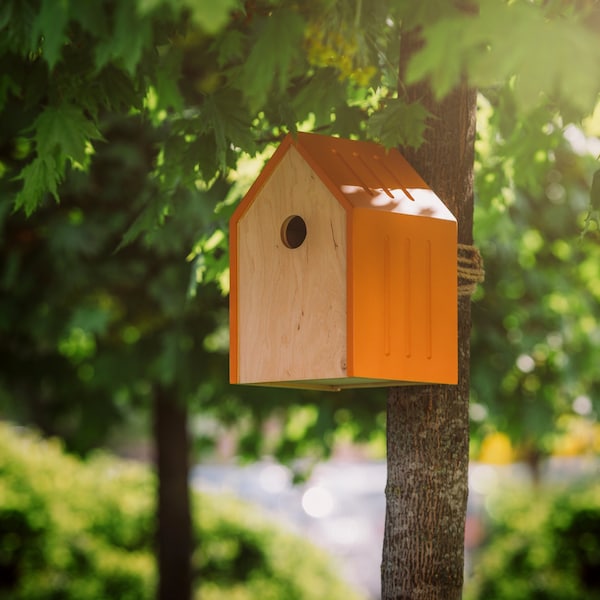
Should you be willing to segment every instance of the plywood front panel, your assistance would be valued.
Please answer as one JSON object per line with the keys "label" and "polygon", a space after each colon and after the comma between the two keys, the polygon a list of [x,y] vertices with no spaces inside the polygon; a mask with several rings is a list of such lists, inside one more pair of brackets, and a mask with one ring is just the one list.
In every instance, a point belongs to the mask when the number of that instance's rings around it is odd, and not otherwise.
{"label": "plywood front panel", "polygon": [[346,211],[292,146],[238,223],[237,274],[238,293],[237,300],[239,383],[245,383],[307,380],[346,377]]}

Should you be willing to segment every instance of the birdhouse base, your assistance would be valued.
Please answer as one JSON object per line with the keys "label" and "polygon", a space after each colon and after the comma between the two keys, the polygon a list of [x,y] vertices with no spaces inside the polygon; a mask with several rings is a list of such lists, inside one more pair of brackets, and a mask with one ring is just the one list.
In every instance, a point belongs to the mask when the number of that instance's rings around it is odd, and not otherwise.
{"label": "birdhouse base", "polygon": [[350,378],[332,378],[313,380],[284,381],[247,383],[244,385],[250,385],[264,387],[290,388],[323,391],[339,392],[345,389],[393,387],[413,385],[421,385],[425,383],[420,381],[402,381],[382,379],[376,379],[356,377]]}

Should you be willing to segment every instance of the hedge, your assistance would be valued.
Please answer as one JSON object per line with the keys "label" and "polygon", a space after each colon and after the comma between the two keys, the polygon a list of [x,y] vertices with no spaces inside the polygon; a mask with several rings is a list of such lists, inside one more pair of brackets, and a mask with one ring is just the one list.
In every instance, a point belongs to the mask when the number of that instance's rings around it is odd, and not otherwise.
{"label": "hedge", "polygon": [[[124,461],[105,454],[97,454],[84,462],[65,453],[59,440],[46,440],[29,431],[0,422],[0,600],[148,600],[154,597],[156,574],[153,554],[154,508],[156,480],[150,469],[138,463]],[[358,597],[336,576],[330,559],[306,541],[276,527],[255,509],[233,498],[194,493],[194,527],[198,544],[192,561],[201,581],[195,591],[196,598],[204,600],[351,600]]]}
{"label": "hedge", "polygon": [[594,600],[600,599],[600,483],[596,479],[557,489],[507,489],[491,503],[488,541],[476,557],[474,573],[466,589],[465,600]]}

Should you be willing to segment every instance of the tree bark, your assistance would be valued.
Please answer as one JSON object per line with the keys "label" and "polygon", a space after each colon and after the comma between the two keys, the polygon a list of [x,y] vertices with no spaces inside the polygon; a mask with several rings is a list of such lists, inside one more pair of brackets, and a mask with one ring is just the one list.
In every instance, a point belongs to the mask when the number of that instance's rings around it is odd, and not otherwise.
{"label": "tree bark", "polygon": [[156,446],[156,463],[158,483],[157,530],[157,555],[158,577],[157,600],[187,600],[191,599],[192,579],[191,563],[192,543],[190,497],[188,480],[189,464],[189,442],[187,428],[187,410],[176,398],[170,397],[165,389],[158,387],[155,392],[154,405],[154,435]]}
{"label": "tree bark", "polygon": [[[382,567],[382,599],[387,600],[456,600],[462,596],[464,564],[464,534],[468,489],[469,420],[468,413],[469,387],[469,341],[471,322],[469,297],[460,297],[458,301],[459,382],[457,386],[428,385],[393,388],[389,390],[387,406],[387,449],[388,477],[386,489],[386,515]],[[471,244],[473,219],[473,176],[476,92],[462,84],[441,102],[436,101],[429,86],[425,83],[407,87],[402,85],[404,67],[409,56],[420,44],[418,31],[403,35],[401,50],[400,91],[410,102],[419,101],[432,113],[424,144],[417,149],[402,149],[404,155],[458,219],[459,243]]]}

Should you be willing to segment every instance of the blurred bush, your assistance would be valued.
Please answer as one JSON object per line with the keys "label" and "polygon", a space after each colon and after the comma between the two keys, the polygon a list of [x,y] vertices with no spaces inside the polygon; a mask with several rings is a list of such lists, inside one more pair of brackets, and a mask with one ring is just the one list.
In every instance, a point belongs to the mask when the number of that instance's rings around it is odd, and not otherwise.
{"label": "blurred bush", "polygon": [[600,482],[594,480],[559,489],[519,490],[506,488],[490,505],[489,539],[476,556],[474,572],[465,589],[464,600],[600,600]]}
{"label": "blurred bush", "polygon": [[65,454],[57,440],[44,441],[23,430],[16,430],[5,424],[0,424],[0,598],[19,600],[41,599],[81,600],[107,598],[138,600],[151,598],[154,585],[154,562],[149,550],[152,538],[152,508],[154,493],[152,479],[135,465],[99,456],[85,463]]}
{"label": "blurred bush", "polygon": [[[146,467],[102,454],[82,462],[64,453],[61,444],[55,440],[43,440],[27,431],[0,422],[0,600],[13,600],[150,600],[154,593],[156,575],[153,554],[155,479]],[[195,529],[198,545],[193,561],[202,582],[195,595],[203,600],[292,600],[351,599],[356,597],[335,575],[329,558],[305,541],[277,528],[253,509],[232,498],[194,495]]]}

